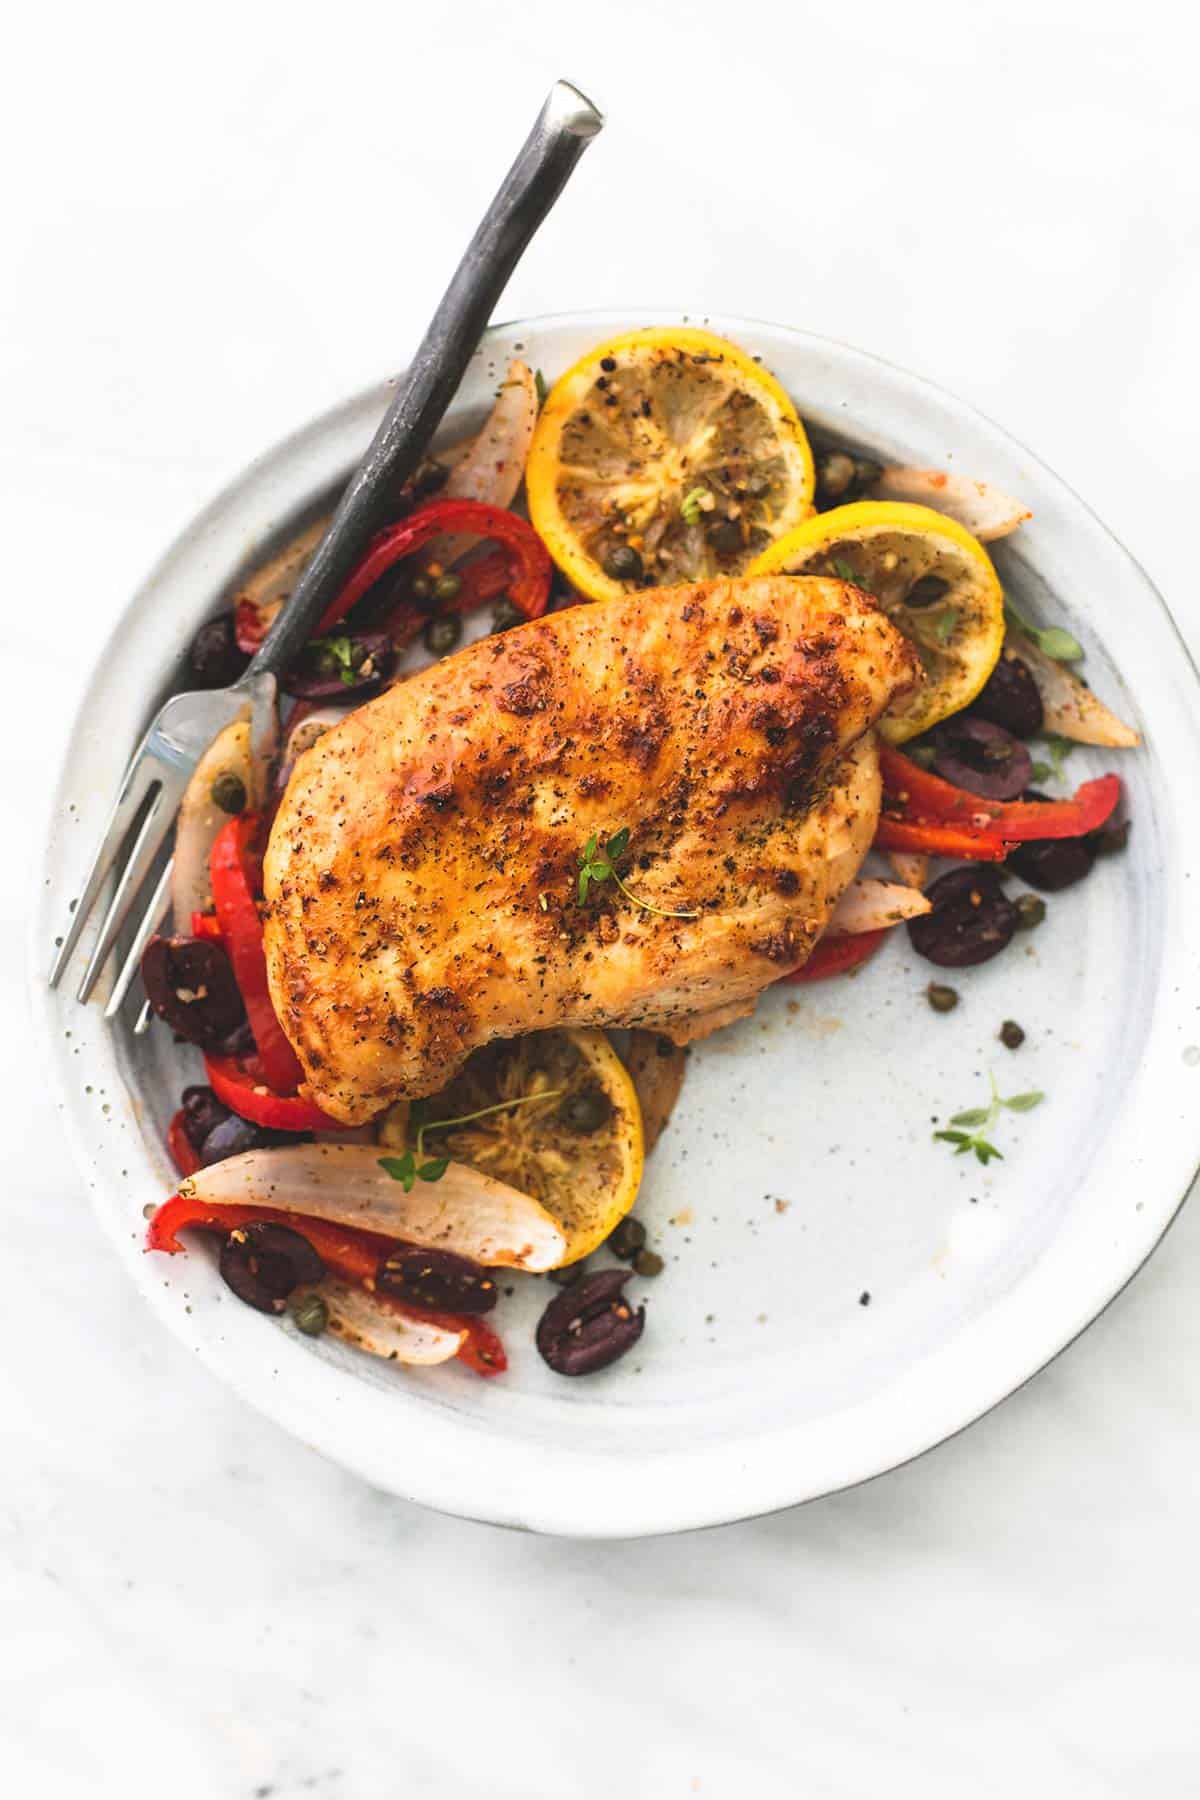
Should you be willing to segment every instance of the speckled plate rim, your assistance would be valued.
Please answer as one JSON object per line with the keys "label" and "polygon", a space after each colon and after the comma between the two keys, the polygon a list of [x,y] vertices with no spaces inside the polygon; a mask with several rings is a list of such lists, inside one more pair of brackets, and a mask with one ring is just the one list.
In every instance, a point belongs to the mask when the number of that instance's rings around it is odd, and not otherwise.
{"label": "speckled plate rim", "polygon": [[[66,1128],[101,1220],[143,1295],[178,1337],[239,1394],[302,1440],[385,1490],[453,1514],[524,1529],[579,1536],[623,1537],[691,1529],[755,1516],[855,1485],[908,1461],[962,1430],[1028,1381],[1086,1328],[1141,1267],[1183,1204],[1200,1160],[1200,1112],[1193,1103],[1200,1076],[1182,1053],[1194,1041],[1200,921],[1186,888],[1200,873],[1185,781],[1163,782],[1155,804],[1166,891],[1154,1014],[1134,1090],[1120,1098],[1125,1122],[1119,1173],[1137,1183],[1137,1216],[1116,1243],[1074,1242],[1064,1263],[1055,1243],[1024,1277],[953,1339],[954,1354],[929,1357],[877,1395],[815,1425],[780,1427],[736,1445],[704,1444],[660,1454],[639,1442],[635,1481],[625,1455],[601,1454],[468,1426],[424,1390],[387,1399],[395,1429],[377,1432],[379,1394],[311,1356],[284,1371],[294,1347],[264,1365],[256,1316],[229,1308],[215,1336],[161,1281],[140,1248],[140,1195],[161,1193],[162,1165],[138,1130],[138,1096],[124,1092],[112,1040],[88,1011],[44,987],[50,947],[79,870],[161,667],[141,686],[108,678],[164,584],[203,553],[225,513],[286,471],[296,511],[339,454],[347,467],[362,445],[362,419],[385,403],[383,383],[324,414],[256,460],[181,534],[122,613],[97,660],[67,745],[53,799],[31,922],[32,1007],[54,1072]],[[1083,567],[1102,574],[1086,613],[1153,729],[1149,744],[1162,770],[1200,767],[1200,680],[1163,600],[1138,564],[1072,490],[998,426],[932,384],[865,352],[804,332],[743,318],[640,308],[524,319],[491,328],[477,353],[483,363],[496,345],[585,328],[597,338],[635,325],[698,319],[765,355],[824,360],[858,399],[846,409],[862,437],[872,435],[870,392],[960,425],[963,435],[993,452],[985,472],[999,483],[1015,464],[1043,529],[1067,530]],[[117,1157],[97,1127],[96,1095],[130,1132]],[[281,505],[254,535],[261,543],[289,509]],[[73,1019],[77,1038],[68,1051],[63,1034]]]}

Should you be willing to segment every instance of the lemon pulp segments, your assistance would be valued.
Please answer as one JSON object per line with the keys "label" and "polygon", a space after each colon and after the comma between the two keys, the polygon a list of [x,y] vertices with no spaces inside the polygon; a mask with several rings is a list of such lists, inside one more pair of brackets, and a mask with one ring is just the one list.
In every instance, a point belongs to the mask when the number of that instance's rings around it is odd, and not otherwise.
{"label": "lemon pulp segments", "polygon": [[958,522],[921,505],[863,500],[811,517],[765,551],[754,563],[751,573],[781,572],[829,576],[852,581],[872,596],[917,649],[927,678],[916,693],[896,702],[880,722],[881,733],[895,744],[912,738],[968,704],[985,684],[1000,655],[1004,632],[1003,595],[995,570],[983,546]]}
{"label": "lemon pulp segments", "polygon": [[[533,1196],[551,1213],[568,1238],[563,1263],[575,1262],[600,1245],[634,1203],[643,1171],[643,1134],[641,1112],[631,1077],[602,1030],[561,1028],[480,1048],[443,1092],[417,1105],[401,1102],[384,1117],[379,1136],[391,1145],[415,1147],[418,1124],[423,1126],[426,1156],[450,1156]],[[523,1103],[439,1132],[435,1121],[478,1113],[503,1101]]]}
{"label": "lemon pulp segments", "polygon": [[795,407],[774,377],[734,344],[696,328],[662,327],[630,333],[595,347],[554,385],[539,418],[525,474],[531,519],[550,552],[577,589],[595,599],[610,598],[633,589],[741,573],[767,545],[809,514],[814,482],[811,451]]}

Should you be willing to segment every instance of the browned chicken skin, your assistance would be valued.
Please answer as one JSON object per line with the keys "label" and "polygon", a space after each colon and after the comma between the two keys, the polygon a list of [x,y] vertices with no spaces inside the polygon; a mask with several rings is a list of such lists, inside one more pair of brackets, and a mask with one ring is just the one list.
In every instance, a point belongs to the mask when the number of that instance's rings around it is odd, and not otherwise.
{"label": "browned chicken skin", "polygon": [[[436,1092],[476,1045],[561,1024],[645,1025],[686,1040],[748,1010],[763,987],[803,963],[873,834],[880,793],[872,740],[847,757],[890,701],[920,678],[914,650],[860,591],[836,580],[774,576],[706,583],[573,608],[462,650],[358,710],[301,757],[278,812],[266,860],[266,946],[273,999],[316,1101],[346,1124],[362,1123],[395,1098]],[[617,866],[630,892],[662,912],[639,908],[609,878],[577,903],[580,853],[594,833],[603,841],[627,826],[630,847]]]}

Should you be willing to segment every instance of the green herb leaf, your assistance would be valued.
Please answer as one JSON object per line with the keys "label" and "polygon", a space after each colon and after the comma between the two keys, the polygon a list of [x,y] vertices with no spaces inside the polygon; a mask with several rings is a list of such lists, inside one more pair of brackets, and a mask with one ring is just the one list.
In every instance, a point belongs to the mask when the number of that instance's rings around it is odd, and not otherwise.
{"label": "green herb leaf", "polygon": [[932,1134],[934,1139],[948,1142],[963,1146],[968,1145],[971,1141],[967,1133],[961,1131],[943,1130]]}
{"label": "green herb leaf", "polygon": [[608,857],[614,863],[624,854],[628,846],[630,838],[630,828],[627,826],[620,829],[607,843],[605,849]]}
{"label": "green herb leaf", "polygon": [[548,392],[547,384],[542,370],[538,368],[534,373],[535,388],[537,401],[539,409],[544,406]]}
{"label": "green herb leaf", "polygon": [[431,1183],[440,1180],[445,1174],[451,1159],[447,1157],[431,1160],[416,1168],[415,1172],[418,1179]]}
{"label": "green herb leaf", "polygon": [[1046,733],[1044,739],[1047,749],[1049,750],[1054,774],[1059,779],[1063,779],[1063,763],[1076,747],[1073,741],[1054,733]]}
{"label": "green herb leaf", "polygon": [[1038,632],[1036,641],[1045,655],[1056,661],[1069,662],[1081,660],[1084,654],[1082,647],[1074,637],[1064,629],[1059,627],[1051,627]]}
{"label": "green herb leaf", "polygon": [[1047,656],[1056,661],[1071,662],[1081,660],[1085,653],[1073,635],[1060,627],[1037,628],[1020,616],[1010,602],[1005,602],[1005,614],[1009,625],[1035,643]]}
{"label": "green herb leaf", "polygon": [[704,500],[707,496],[708,490],[703,487],[696,487],[689,491],[682,501],[680,508],[681,516],[685,523],[692,525],[699,522]]}
{"label": "green herb leaf", "polygon": [[988,1123],[991,1115],[991,1108],[977,1108],[961,1112],[952,1116],[951,1123],[957,1126],[977,1127]]}
{"label": "green herb leaf", "polygon": [[393,1179],[402,1183],[406,1193],[411,1192],[416,1178],[415,1160],[412,1151],[408,1150],[398,1157],[386,1157],[377,1159],[380,1167]]}
{"label": "green herb leaf", "polygon": [[1048,780],[1053,776],[1054,772],[1050,764],[1040,760],[1035,760],[1031,766],[1031,774],[1034,780],[1039,782]]}
{"label": "green herb leaf", "polygon": [[832,565],[838,578],[844,581],[860,587],[862,583],[854,568],[845,559],[834,557]]}
{"label": "green herb leaf", "polygon": [[585,867],[580,872],[578,879],[578,904],[582,906],[587,900],[590,878],[590,867]]}
{"label": "green herb leaf", "polygon": [[1016,1112],[1027,1112],[1032,1110],[1043,1102],[1046,1096],[1040,1091],[1031,1091],[1001,1100],[1000,1104],[1007,1109]]}
{"label": "green herb leaf", "polygon": [[580,863],[585,866],[590,863],[596,852],[598,845],[598,835],[593,832],[580,856]]}
{"label": "green herb leaf", "polygon": [[1004,1160],[1002,1153],[986,1140],[978,1139],[974,1141],[974,1149],[977,1160],[985,1166],[990,1159]]}
{"label": "green herb leaf", "polygon": [[945,645],[952,636],[958,624],[960,615],[958,609],[952,607],[944,609],[935,616],[932,621],[932,629],[933,635],[939,644]]}

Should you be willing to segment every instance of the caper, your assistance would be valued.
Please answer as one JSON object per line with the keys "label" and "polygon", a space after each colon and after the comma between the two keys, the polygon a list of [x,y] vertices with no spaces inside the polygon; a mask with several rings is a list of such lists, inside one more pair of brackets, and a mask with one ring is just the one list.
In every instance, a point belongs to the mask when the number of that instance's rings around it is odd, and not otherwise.
{"label": "caper", "polygon": [[931,743],[919,743],[905,745],[905,752],[911,760],[923,769],[932,769],[937,753],[936,746]]}
{"label": "caper", "polygon": [[626,1216],[614,1229],[607,1241],[607,1246],[614,1255],[623,1260],[632,1262],[645,1248],[646,1230],[639,1220],[632,1216]]}
{"label": "caper", "polygon": [[1016,898],[1017,930],[1033,930],[1045,919],[1047,910],[1045,902],[1038,896],[1031,893],[1024,893]]}
{"label": "caper", "polygon": [[585,1134],[590,1134],[600,1129],[609,1119],[612,1109],[611,1102],[603,1091],[596,1087],[587,1087],[565,1098],[559,1113],[565,1123],[573,1130]]}
{"label": "caper", "polygon": [[943,599],[949,590],[949,583],[942,578],[932,575],[926,575],[917,580],[909,589],[905,597],[905,604],[910,607],[920,609],[934,604]]}
{"label": "caper", "polygon": [[603,561],[603,570],[611,579],[621,581],[639,579],[643,574],[644,566],[642,558],[637,550],[625,543],[616,543],[606,554]]}
{"label": "caper", "polygon": [[930,982],[926,989],[926,997],[931,1008],[938,1013],[948,1013],[956,1007],[959,1001],[959,995],[956,989],[948,985]]}
{"label": "caper", "polygon": [[427,602],[433,597],[433,586],[429,578],[424,575],[419,575],[413,579],[410,590],[412,598],[419,604]]}
{"label": "caper", "polygon": [[855,478],[855,463],[853,458],[843,452],[834,452],[821,459],[817,471],[817,482],[822,500],[835,501],[843,499],[852,488]]}
{"label": "caper", "polygon": [[637,1253],[633,1260],[633,1266],[635,1273],[642,1277],[651,1278],[658,1276],[662,1271],[665,1265],[662,1257],[651,1250],[643,1249]]}
{"label": "caper", "polygon": [[508,596],[503,596],[497,601],[492,610],[493,632],[503,632],[527,621],[525,615],[517,605]]}
{"label": "caper", "polygon": [[548,1279],[557,1285],[564,1287],[571,1285],[587,1273],[587,1264],[585,1259],[575,1263],[548,1271]]}
{"label": "caper", "polygon": [[741,550],[743,545],[742,533],[737,523],[731,520],[723,520],[708,531],[708,543],[719,555],[731,555]]}
{"label": "caper", "polygon": [[1009,1050],[1017,1050],[1025,1040],[1026,1033],[1020,1025],[1012,1020],[1005,1020],[998,1034],[999,1039]]}
{"label": "caper", "polygon": [[422,461],[413,476],[411,485],[416,494],[423,495],[435,492],[445,485],[449,475],[449,468],[432,457]]}
{"label": "caper", "polygon": [[422,637],[426,648],[434,655],[445,655],[454,649],[462,638],[462,618],[454,614],[443,614],[430,619],[423,628]]}
{"label": "caper", "polygon": [[434,584],[433,593],[435,599],[440,603],[447,603],[457,598],[462,586],[461,576],[449,571],[438,576]]}
{"label": "caper", "polygon": [[246,789],[244,783],[234,772],[223,772],[214,781],[210,791],[211,799],[217,808],[229,815],[240,814],[245,808],[247,801]]}
{"label": "caper", "polygon": [[880,479],[883,472],[882,465],[872,459],[856,458],[854,483],[855,491],[860,493],[876,484]]}
{"label": "caper", "polygon": [[329,1320],[328,1308],[323,1298],[317,1293],[308,1293],[295,1300],[289,1308],[294,1323],[303,1334],[312,1337],[320,1336],[327,1328]]}

